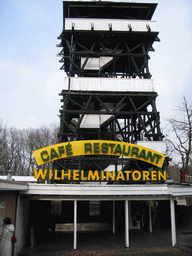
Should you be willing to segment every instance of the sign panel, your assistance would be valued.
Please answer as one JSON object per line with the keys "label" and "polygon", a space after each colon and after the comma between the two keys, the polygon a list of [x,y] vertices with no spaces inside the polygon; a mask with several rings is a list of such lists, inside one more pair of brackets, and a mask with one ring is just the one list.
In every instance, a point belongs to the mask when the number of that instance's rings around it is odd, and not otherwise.
{"label": "sign panel", "polygon": [[83,140],[79,141],[66,142],[53,145],[39,149],[33,152],[36,160],[37,164],[40,165],[59,159],[78,156],[87,155],[105,155],[111,156],[109,155],[117,156],[128,157],[146,162],[158,167],[161,168],[164,162],[165,155],[151,149],[141,146],[134,144],[116,141],[102,140]]}

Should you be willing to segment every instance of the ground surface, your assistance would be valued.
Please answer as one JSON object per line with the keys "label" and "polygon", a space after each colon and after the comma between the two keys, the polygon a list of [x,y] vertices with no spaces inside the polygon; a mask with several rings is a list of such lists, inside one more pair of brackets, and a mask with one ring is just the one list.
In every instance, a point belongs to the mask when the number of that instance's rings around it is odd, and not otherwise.
{"label": "ground surface", "polygon": [[124,234],[98,233],[79,233],[77,237],[78,238],[77,245],[77,250],[73,251],[73,234],[61,233],[57,234],[53,237],[48,239],[37,245],[32,248],[26,247],[22,250],[19,256],[84,256],[102,256],[111,255],[122,256],[129,255],[133,256],[140,255],[159,256],[162,255],[167,256],[178,255],[185,256],[192,255],[192,229],[177,229],[177,247],[172,248],[171,243],[171,233],[170,229],[160,229],[154,230],[151,234],[149,231],[141,230],[130,230],[130,248],[125,248],[125,241]]}

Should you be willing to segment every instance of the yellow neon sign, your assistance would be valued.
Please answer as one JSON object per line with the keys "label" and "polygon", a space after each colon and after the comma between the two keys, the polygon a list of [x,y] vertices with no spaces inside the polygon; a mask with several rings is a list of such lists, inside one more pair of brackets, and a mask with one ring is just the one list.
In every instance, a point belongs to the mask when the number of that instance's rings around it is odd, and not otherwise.
{"label": "yellow neon sign", "polygon": [[153,181],[157,181],[166,180],[166,171],[143,171],[141,172],[138,170],[131,171],[127,170],[117,172],[113,171],[103,171],[105,170],[100,171],[96,170],[94,171],[90,170],[86,172],[83,171],[85,170],[69,170],[65,171],[63,170],[57,171],[59,170],[45,169],[46,170],[38,169],[40,170],[34,169],[34,172],[36,179],[42,178],[41,179],[45,180],[46,178],[50,180],[58,180],[63,181],[61,180],[76,181],[128,181],[132,180],[135,181],[148,181],[152,180]]}
{"label": "yellow neon sign", "polygon": [[110,155],[117,156],[128,157],[143,161],[154,165],[161,168],[163,164],[165,159],[165,155],[151,149],[134,144],[122,142],[106,140],[83,140],[79,141],[66,142],[57,144],[46,147],[33,151],[37,164],[40,165],[59,159],[78,156],[87,155]]}

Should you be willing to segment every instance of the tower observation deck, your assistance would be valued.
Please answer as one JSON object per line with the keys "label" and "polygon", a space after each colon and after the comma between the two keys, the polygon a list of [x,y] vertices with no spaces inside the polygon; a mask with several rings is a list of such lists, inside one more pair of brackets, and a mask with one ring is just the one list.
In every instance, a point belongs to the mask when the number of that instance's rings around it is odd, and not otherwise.
{"label": "tower observation deck", "polygon": [[[160,120],[159,113],[156,108],[156,100],[157,94],[154,89],[154,82],[151,74],[149,70],[149,52],[154,51],[153,44],[159,40],[155,25],[155,21],[151,20],[157,5],[152,3],[111,2],[93,1],[63,1],[63,8],[64,17],[63,22],[63,30],[61,35],[57,38],[61,40],[58,46],[61,47],[60,55],[61,68],[67,75],[65,82],[66,89],[62,90],[61,94],[63,103],[60,113],[60,130],[58,136],[59,142],[65,142],[79,140],[106,140],[121,141],[145,146],[164,153],[165,147],[162,140],[163,136],[160,127]],[[68,169],[97,170],[101,171],[112,165],[117,171],[117,167],[122,160],[114,156],[86,156],[80,158],[74,157],[59,160],[54,162],[54,168],[59,169]],[[121,169],[136,169],[141,171],[156,167],[144,162],[125,157]]]}

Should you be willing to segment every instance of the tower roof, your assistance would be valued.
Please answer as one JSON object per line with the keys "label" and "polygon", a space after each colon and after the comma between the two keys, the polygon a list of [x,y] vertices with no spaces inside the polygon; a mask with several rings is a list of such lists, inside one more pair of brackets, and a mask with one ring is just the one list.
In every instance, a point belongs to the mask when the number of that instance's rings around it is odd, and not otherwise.
{"label": "tower roof", "polygon": [[128,19],[147,20],[151,20],[157,5],[157,3],[143,3],[121,2],[116,2],[88,1],[66,1],[66,0],[63,2],[64,6],[64,18],[101,18],[124,19]]}

